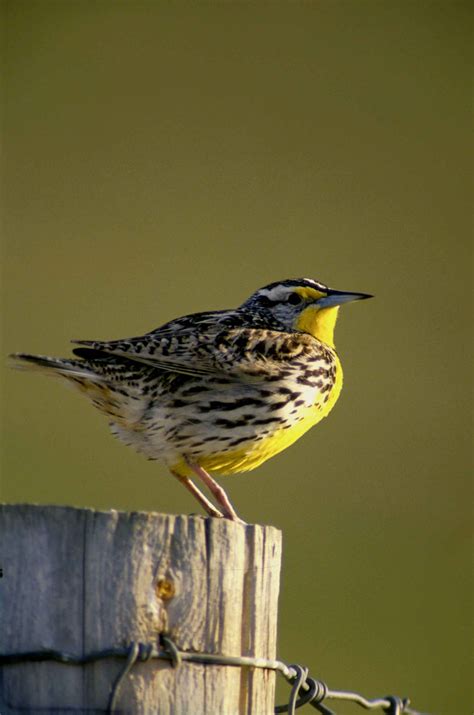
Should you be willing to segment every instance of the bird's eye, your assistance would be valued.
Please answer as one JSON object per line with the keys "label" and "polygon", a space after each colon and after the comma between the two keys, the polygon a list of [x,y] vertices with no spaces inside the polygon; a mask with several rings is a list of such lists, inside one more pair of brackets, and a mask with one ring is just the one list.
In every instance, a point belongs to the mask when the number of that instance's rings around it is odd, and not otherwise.
{"label": "bird's eye", "polygon": [[287,302],[293,305],[298,305],[303,302],[303,298],[297,293],[292,293],[287,297]]}

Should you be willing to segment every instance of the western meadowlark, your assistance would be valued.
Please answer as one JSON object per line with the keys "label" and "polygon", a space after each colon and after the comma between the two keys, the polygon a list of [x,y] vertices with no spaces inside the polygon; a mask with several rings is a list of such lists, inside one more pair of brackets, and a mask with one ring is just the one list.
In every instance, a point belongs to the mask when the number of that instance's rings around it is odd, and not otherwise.
{"label": "western meadowlark", "polygon": [[[372,297],[368,294],[336,291],[313,279],[296,279],[273,283],[258,290],[237,309],[195,313],[173,320],[143,336],[113,341],[72,341],[81,346],[72,351],[78,359],[63,359],[20,353],[13,355],[23,367],[35,368],[66,379],[90,399],[93,405],[109,417],[112,434],[150,459],[161,459],[210,515],[240,521],[226,494],[208,473],[229,474],[251,470],[293,443],[329,413],[339,396],[342,385],[342,368],[334,347],[334,330],[340,304]],[[209,488],[220,510],[207,498],[190,478],[195,475]]]}

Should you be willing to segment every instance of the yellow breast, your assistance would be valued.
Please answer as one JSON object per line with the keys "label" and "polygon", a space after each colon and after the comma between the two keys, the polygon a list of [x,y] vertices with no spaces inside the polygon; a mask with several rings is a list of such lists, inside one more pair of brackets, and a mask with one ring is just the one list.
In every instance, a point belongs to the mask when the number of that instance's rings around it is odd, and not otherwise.
{"label": "yellow breast", "polygon": [[[339,360],[336,356],[336,363],[335,380],[330,391],[324,394],[318,393],[316,400],[311,407],[303,406],[297,416],[297,420],[290,427],[278,429],[264,439],[256,441],[243,443],[238,449],[209,455],[204,455],[198,459],[199,465],[208,471],[220,474],[231,474],[253,470],[267,460],[293,444],[306,432],[329,414],[337,400],[342,389],[343,377],[342,368]],[[175,471],[190,476],[192,472],[184,461],[172,467]],[[324,396],[328,394],[328,399],[324,403]]]}

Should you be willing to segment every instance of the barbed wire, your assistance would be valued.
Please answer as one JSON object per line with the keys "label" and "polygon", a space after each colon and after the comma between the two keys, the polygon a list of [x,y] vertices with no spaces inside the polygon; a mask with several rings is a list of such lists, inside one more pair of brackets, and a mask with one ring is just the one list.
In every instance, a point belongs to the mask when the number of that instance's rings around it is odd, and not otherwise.
{"label": "barbed wire", "polygon": [[162,634],[158,645],[133,641],[127,646],[102,649],[82,656],[76,655],[60,650],[48,649],[0,654],[0,667],[27,662],[53,661],[68,665],[83,665],[109,658],[125,659],[125,664],[112,685],[107,706],[107,714],[112,715],[117,708],[121,686],[136,663],[148,661],[152,659],[168,660],[175,669],[185,662],[223,666],[261,668],[280,673],[292,687],[287,705],[276,705],[274,712],[295,715],[295,710],[309,704],[323,715],[337,715],[323,701],[333,700],[348,701],[369,710],[380,710],[388,715],[427,715],[410,708],[409,699],[392,696],[369,699],[356,692],[332,690],[322,681],[310,677],[307,668],[295,664],[289,665],[281,661],[247,656],[230,656],[196,652],[181,651],[170,637]]}

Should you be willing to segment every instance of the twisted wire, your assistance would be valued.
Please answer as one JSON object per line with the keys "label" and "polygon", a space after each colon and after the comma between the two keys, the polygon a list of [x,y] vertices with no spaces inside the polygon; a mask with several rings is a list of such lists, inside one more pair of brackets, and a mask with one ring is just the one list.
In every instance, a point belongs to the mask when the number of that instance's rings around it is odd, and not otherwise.
{"label": "twisted wire", "polygon": [[26,662],[53,661],[67,665],[83,665],[109,658],[125,659],[125,663],[111,687],[106,711],[111,715],[117,710],[120,691],[128,675],[137,663],[154,659],[169,660],[173,668],[179,668],[183,662],[188,662],[212,665],[259,668],[272,670],[281,674],[291,686],[288,703],[284,705],[277,705],[274,712],[295,715],[295,711],[305,705],[310,705],[324,715],[337,715],[322,701],[333,700],[350,701],[366,709],[373,710],[378,709],[389,715],[424,715],[409,707],[409,700],[394,696],[372,699],[368,699],[357,692],[330,690],[325,683],[309,676],[308,668],[295,664],[289,665],[281,661],[248,656],[231,656],[206,653],[181,651],[169,635],[162,633],[158,645],[133,641],[127,646],[108,648],[82,655],[76,655],[60,650],[48,649],[0,654],[0,667]]}

